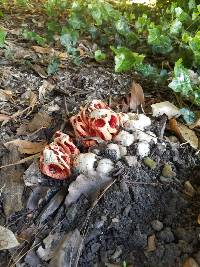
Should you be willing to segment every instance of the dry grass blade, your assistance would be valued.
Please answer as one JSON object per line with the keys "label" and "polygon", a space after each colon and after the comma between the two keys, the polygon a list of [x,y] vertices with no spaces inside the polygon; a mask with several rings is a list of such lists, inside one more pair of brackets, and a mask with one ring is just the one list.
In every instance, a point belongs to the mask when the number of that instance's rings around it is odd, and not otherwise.
{"label": "dry grass blade", "polygon": [[42,151],[47,143],[46,141],[38,142],[33,142],[24,140],[16,139],[17,140],[10,141],[4,144],[4,146],[10,150],[12,150],[13,147],[17,147],[19,152],[23,154],[35,154]]}
{"label": "dry grass blade", "polygon": [[1,166],[0,165],[0,169],[1,169],[12,166],[19,165],[31,160],[36,159],[40,157],[40,153],[36,153],[38,154],[35,154],[20,160],[14,163],[9,164]]}
{"label": "dry grass blade", "polygon": [[[116,181],[116,179],[112,181],[103,191],[99,196],[93,203],[92,206],[89,211],[85,220],[83,228],[83,236],[82,241],[79,248],[77,255],[77,257],[75,261],[74,267],[78,267],[78,265],[80,257],[82,250],[86,235],[87,235],[88,230],[87,228],[88,222],[93,211],[96,206],[101,198],[103,197],[108,190]],[[72,267],[71,265],[70,267]]]}
{"label": "dry grass blade", "polygon": [[9,119],[12,118],[8,115],[4,114],[0,114],[0,122],[5,121],[11,120]]}

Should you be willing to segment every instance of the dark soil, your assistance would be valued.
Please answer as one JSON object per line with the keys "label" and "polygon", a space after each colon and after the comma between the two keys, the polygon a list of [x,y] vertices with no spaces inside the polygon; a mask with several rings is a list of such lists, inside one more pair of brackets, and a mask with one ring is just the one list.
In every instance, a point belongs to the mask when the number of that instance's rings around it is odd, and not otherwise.
{"label": "dark soil", "polygon": [[[84,244],[76,258],[78,263],[69,266],[91,267],[96,266],[112,266],[111,264],[121,264],[124,260],[128,266],[141,267],[176,267],[183,266],[183,262],[189,257],[193,257],[200,266],[200,227],[197,219],[199,214],[200,198],[199,168],[200,158],[188,144],[181,146],[179,142],[175,143],[169,142],[164,138],[159,140],[158,145],[152,145],[150,157],[157,163],[156,169],[152,170],[144,164],[143,160],[137,157],[134,166],[129,166],[124,158],[115,163],[113,178],[117,180],[106,190],[92,210],[91,208],[94,201],[83,195],[76,202],[66,209],[64,202],[68,186],[74,177],[68,182],[59,182],[42,176],[34,163],[28,162],[19,166],[1,169],[1,176],[0,191],[9,175],[11,184],[15,182],[16,171],[23,172],[33,165],[33,172],[26,171],[20,182],[23,187],[23,194],[20,205],[21,209],[15,209],[9,215],[5,215],[5,195],[3,188],[0,197],[0,224],[9,227],[18,237],[22,244],[14,249],[0,252],[0,267],[8,266],[27,267],[52,266],[51,259],[56,255],[57,247],[67,233],[78,229],[84,238]],[[53,119],[51,127],[42,132],[42,137],[49,141],[56,130],[61,128],[67,131],[65,120],[69,115],[77,111],[81,105],[94,98],[108,100],[110,96],[115,100],[128,92],[129,87],[132,80],[140,81],[143,86],[147,101],[164,98],[158,91],[157,85],[152,82],[142,79],[134,73],[120,75],[114,74],[110,67],[105,67],[89,62],[83,66],[77,67],[69,63],[65,64],[65,70],[60,71],[55,75],[47,80],[55,86],[42,102],[38,101],[32,113],[27,116],[23,115],[1,127],[0,132],[1,145],[0,152],[2,164],[9,163],[5,159],[11,152],[4,148],[3,143],[18,138],[32,140],[41,140],[41,132],[35,135],[27,134],[17,136],[17,129],[23,123],[30,121],[37,111],[46,111]],[[2,108],[8,114],[12,114],[27,107],[23,101],[23,95],[28,88],[38,96],[38,89],[45,80],[22,63],[13,66],[13,62],[6,59],[0,62],[0,70],[1,74],[0,87],[11,90],[15,96],[15,103],[5,102]],[[162,177],[161,173],[165,164],[170,164],[177,175],[172,178]],[[190,181],[195,190],[193,195],[186,193],[185,182]],[[159,133],[163,125],[155,120],[152,129],[155,133]],[[27,177],[35,179],[35,185],[30,187],[23,185]],[[129,147],[128,156],[135,156],[137,143]],[[7,194],[11,196],[15,192],[8,188]],[[155,238],[155,242],[151,246],[149,241]],[[15,155],[17,160],[20,155]],[[104,151],[101,156],[105,156]]]}

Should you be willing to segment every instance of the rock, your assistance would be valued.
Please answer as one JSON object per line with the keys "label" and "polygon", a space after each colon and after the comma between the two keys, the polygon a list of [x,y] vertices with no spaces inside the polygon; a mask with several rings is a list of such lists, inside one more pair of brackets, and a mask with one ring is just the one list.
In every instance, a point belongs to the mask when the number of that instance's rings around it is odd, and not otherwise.
{"label": "rock", "polygon": [[198,263],[191,257],[187,259],[186,259],[183,265],[183,267],[199,267]]}
{"label": "rock", "polygon": [[152,228],[156,231],[161,231],[163,228],[163,223],[158,220],[155,220],[151,222],[151,224]]}
{"label": "rock", "polygon": [[134,165],[134,167],[138,165],[137,157],[135,156],[125,156],[125,158],[124,156],[125,160],[127,163],[129,167],[133,167]]}
{"label": "rock", "polygon": [[174,241],[175,237],[174,239],[174,235],[169,227],[167,227],[159,233],[159,240],[160,238],[163,242],[167,243],[170,243]]}
{"label": "rock", "polygon": [[157,164],[156,163],[155,161],[148,157],[146,157],[145,159],[144,157],[144,162],[146,166],[147,166],[151,169],[154,170],[155,169]]}
{"label": "rock", "polygon": [[162,172],[162,176],[166,177],[167,178],[172,178],[177,175],[176,174],[172,169],[172,168],[170,164],[165,164],[163,169]]}

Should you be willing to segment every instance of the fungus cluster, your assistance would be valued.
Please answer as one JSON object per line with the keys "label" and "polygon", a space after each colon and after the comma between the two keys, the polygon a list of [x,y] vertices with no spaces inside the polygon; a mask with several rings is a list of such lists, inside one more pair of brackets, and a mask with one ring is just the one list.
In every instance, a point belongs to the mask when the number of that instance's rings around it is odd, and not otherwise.
{"label": "fungus cluster", "polygon": [[[148,127],[152,124],[150,118],[143,114],[129,113],[116,113],[104,103],[98,100],[94,100],[85,106],[81,108],[79,112],[70,119],[72,125],[75,133],[76,138],[79,138],[85,147],[89,148],[96,144],[95,138],[99,138],[109,143],[106,146],[105,150],[111,150],[115,156],[115,160],[118,160],[127,154],[127,147],[131,146],[134,142],[137,142],[137,153],[140,157],[144,157],[148,155],[150,150],[149,142],[157,143],[157,139],[154,133],[148,131]],[[87,153],[80,153],[78,149],[68,135],[60,132],[56,132],[53,142],[45,147],[40,159],[40,170],[46,175],[55,179],[65,179],[70,176],[72,167],[78,171],[81,174],[88,176],[102,176],[109,175],[115,166],[111,159],[100,157],[97,161],[97,155],[90,151]]]}

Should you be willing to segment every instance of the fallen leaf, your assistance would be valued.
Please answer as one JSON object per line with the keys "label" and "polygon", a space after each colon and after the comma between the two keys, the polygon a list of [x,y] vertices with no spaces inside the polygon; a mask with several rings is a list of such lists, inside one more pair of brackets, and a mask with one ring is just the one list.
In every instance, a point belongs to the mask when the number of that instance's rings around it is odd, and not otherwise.
{"label": "fallen leaf", "polygon": [[200,128],[200,118],[198,118],[194,123],[189,126],[191,128],[189,129]]}
{"label": "fallen leaf", "polygon": [[0,226],[0,250],[10,249],[19,245],[19,243],[15,236],[13,232],[6,228],[2,226]]}
{"label": "fallen leaf", "polygon": [[131,110],[136,111],[139,106],[144,106],[144,95],[142,87],[141,88],[140,84],[136,83],[133,81],[131,88],[131,92],[130,101],[129,105]]}
{"label": "fallen leaf", "polygon": [[6,121],[10,120],[11,117],[5,114],[0,114],[0,123],[2,121]]}
{"label": "fallen leaf", "polygon": [[155,251],[156,250],[156,246],[155,242],[156,238],[155,234],[154,234],[148,237],[148,239],[147,244],[148,242],[147,250],[148,252]]}
{"label": "fallen leaf", "polygon": [[162,116],[163,114],[167,115],[168,119],[170,119],[174,117],[179,117],[181,114],[180,110],[173,104],[172,103],[168,101],[163,101],[165,102],[162,102],[154,104],[151,105],[154,118],[155,117]]}
{"label": "fallen leaf", "polygon": [[42,128],[46,128],[50,126],[52,119],[46,112],[38,112],[34,117],[29,123],[23,124],[17,129],[17,134],[20,135],[26,134],[28,133],[32,133]]}
{"label": "fallen leaf", "polygon": [[48,76],[46,72],[40,65],[34,64],[35,65],[31,65],[31,68],[42,78],[46,79]]}
{"label": "fallen leaf", "polygon": [[[3,203],[3,207],[5,215],[8,216],[13,213],[23,209],[24,202],[22,201],[22,197],[24,190],[24,183],[22,177],[22,176],[24,172],[24,167],[22,166],[12,166],[5,168],[0,171],[0,188],[4,187],[2,191],[3,199],[4,199]],[[15,146],[12,150],[7,153],[4,154],[2,160],[2,166],[11,165],[16,162],[20,160],[20,154],[17,148]]]}
{"label": "fallen leaf", "polygon": [[195,149],[199,148],[198,147],[198,138],[194,131],[192,130],[188,127],[183,124],[180,123],[175,120],[177,119],[171,119],[169,122],[170,130],[171,130],[181,139],[185,142],[187,142]]}
{"label": "fallen leaf", "polygon": [[197,218],[197,222],[200,226],[200,213]]}
{"label": "fallen leaf", "polygon": [[191,258],[187,258],[184,263],[183,266],[184,267],[199,267],[199,266],[196,261],[192,258],[190,257]]}
{"label": "fallen leaf", "polygon": [[77,266],[77,261],[79,254],[79,249],[80,249],[82,245],[83,239],[78,229],[73,230],[75,231],[70,232],[63,237],[58,246],[56,250],[54,251],[52,259],[49,266],[52,267],[56,266],[58,267],[62,267],[66,266],[70,267]]}
{"label": "fallen leaf", "polygon": [[35,154],[41,152],[44,148],[47,143],[46,141],[38,142],[33,142],[24,140],[16,139],[17,140],[10,141],[4,144],[4,146],[10,150],[12,150],[13,146],[18,148],[18,151],[23,154]]}
{"label": "fallen leaf", "polygon": [[186,181],[184,185],[184,187],[185,191],[184,189],[185,194],[186,194],[191,197],[193,197],[196,192],[194,188],[190,182],[191,181]]}
{"label": "fallen leaf", "polygon": [[12,91],[8,90],[6,90],[0,89],[0,101],[13,101],[13,95]]}
{"label": "fallen leaf", "polygon": [[36,53],[45,54],[50,54],[54,52],[54,49],[49,47],[34,46],[32,46],[32,48]]}
{"label": "fallen leaf", "polygon": [[40,85],[39,92],[39,98],[40,102],[42,102],[46,99],[45,98],[47,92],[51,92],[54,88],[54,85],[53,85],[45,80],[41,86]]}

